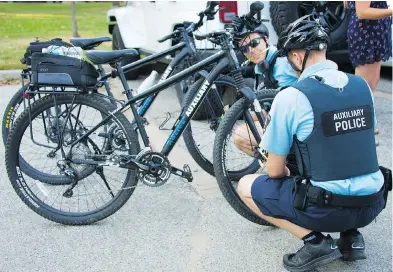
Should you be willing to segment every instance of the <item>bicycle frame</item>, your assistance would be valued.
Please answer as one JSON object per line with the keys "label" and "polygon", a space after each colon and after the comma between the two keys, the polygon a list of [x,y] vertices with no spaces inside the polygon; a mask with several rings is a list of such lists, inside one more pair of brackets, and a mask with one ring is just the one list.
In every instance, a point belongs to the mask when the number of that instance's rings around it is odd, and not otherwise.
{"label": "bicycle frame", "polygon": [[[133,96],[130,94],[131,98],[121,107],[116,109],[80,138],[70,144],[71,150],[78,142],[83,141],[91,134],[100,127],[106,123],[118,112],[120,112],[129,107],[131,108],[136,123],[141,135],[145,147],[149,146],[149,141],[143,122],[142,117],[138,115],[135,105],[136,102],[158,93],[185,78],[192,75],[206,67],[214,63],[218,62],[218,63],[209,74],[207,78],[198,91],[193,101],[186,111],[182,112],[175,125],[173,131],[166,142],[163,148],[162,153],[166,156],[169,154],[185,128],[189,122],[207,93],[212,84],[219,76],[231,63],[229,58],[231,58],[230,53],[221,50],[213,55],[188,68],[187,69],[164,80],[148,89],[143,93],[139,95]],[[121,81],[124,88],[125,92],[131,91],[122,69],[121,65],[117,63],[116,68],[120,76]]]}
{"label": "bicycle frame", "polygon": [[[142,59],[124,66],[120,68],[122,68],[122,72],[126,73],[133,70],[137,69],[150,63],[158,60],[166,56],[174,53],[180,50],[180,52],[172,59],[170,63],[165,70],[159,81],[160,82],[164,81],[173,74],[174,68],[186,58],[190,57],[194,58],[194,62],[197,62],[200,58],[195,49],[194,41],[191,37],[187,37],[187,42],[181,42],[164,51],[154,54]],[[109,97],[113,99],[113,95],[107,79],[111,77],[113,73],[106,73],[102,67],[102,65],[98,65],[98,69],[100,74],[99,82],[100,82],[104,85]],[[155,99],[158,93],[149,97],[145,97],[141,99],[140,104],[140,108],[138,114],[142,117],[145,115]],[[132,98],[130,91],[126,91],[127,100],[128,99]],[[51,94],[54,92],[48,91],[40,91],[40,93],[45,94]],[[27,93],[31,93],[28,90]]]}
{"label": "bicycle frame", "polygon": [[[211,56],[167,79],[161,81],[157,84],[149,88],[139,95],[133,96],[125,76],[124,70],[120,63],[116,63],[116,70],[119,76],[123,86],[124,92],[128,94],[129,100],[124,103],[121,107],[111,112],[85,134],[79,138],[68,144],[69,150],[66,154],[63,148],[63,135],[65,127],[68,122],[72,123],[70,119],[71,115],[75,117],[71,112],[74,107],[75,95],[83,95],[85,94],[73,92],[74,98],[69,106],[65,107],[71,109],[67,114],[65,124],[60,128],[57,122],[57,130],[60,132],[57,147],[51,151],[51,155],[60,150],[63,158],[71,158],[70,155],[74,147],[80,142],[91,141],[89,136],[102,126],[107,124],[111,119],[117,123],[115,114],[121,112],[130,107],[134,118],[134,130],[139,129],[140,134],[145,148],[150,146],[149,139],[145,129],[143,117],[139,115],[136,106],[137,102],[154,96],[170,86],[200,71],[214,63],[216,63],[214,67],[207,76],[204,76],[205,80],[199,88],[193,98],[192,102],[183,109],[172,128],[172,131],[165,143],[161,151],[162,156],[168,157],[173,148],[207,94],[214,83],[220,76],[223,72],[228,70],[234,73],[233,75],[236,87],[248,100],[252,105],[252,110],[254,110],[260,123],[264,125],[264,118],[261,111],[261,107],[254,92],[249,87],[245,87],[243,78],[240,72],[238,61],[232,47],[224,46],[223,49]],[[186,179],[190,182],[192,181],[192,175],[187,165],[184,165],[184,170],[171,166],[171,173]],[[244,110],[245,120],[249,125],[252,133],[257,141],[260,141],[260,137],[250,112],[246,109]],[[137,161],[135,157],[131,157],[117,166],[132,169],[146,167]],[[83,162],[76,160],[80,163],[97,165],[96,161],[83,160]],[[56,96],[54,96],[55,102],[56,116],[60,116],[56,101]],[[75,127],[79,120],[79,111],[75,121]],[[154,101],[150,101],[147,110]],[[32,129],[30,125],[30,133],[32,138]],[[31,124],[31,114],[29,110],[30,122]]]}

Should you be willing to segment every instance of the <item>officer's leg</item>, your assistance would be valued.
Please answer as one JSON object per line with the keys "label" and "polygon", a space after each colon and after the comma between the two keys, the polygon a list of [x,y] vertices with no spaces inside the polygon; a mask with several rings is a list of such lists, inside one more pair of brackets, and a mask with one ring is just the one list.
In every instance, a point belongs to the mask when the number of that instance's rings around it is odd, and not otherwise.
{"label": "officer's leg", "polygon": [[247,175],[240,180],[238,186],[238,193],[240,197],[247,206],[259,216],[270,223],[289,232],[299,239],[301,239],[307,235],[313,231],[298,226],[286,220],[274,218],[272,217],[263,215],[253,200],[251,193],[251,187],[254,182],[259,175]]}
{"label": "officer's leg", "polygon": [[[258,181],[258,185],[265,184],[268,186],[274,182],[276,186],[278,182],[284,182],[277,180],[270,180],[265,176],[249,175],[244,177],[239,181],[238,190],[239,195],[245,204],[259,216],[272,224],[289,232],[296,237],[304,241],[304,246],[294,254],[288,254],[284,255],[283,260],[284,267],[290,271],[309,271],[320,265],[325,265],[341,257],[342,256],[336,244],[330,235],[324,236],[322,233],[313,231],[299,226],[287,220],[264,215],[253,200],[252,191],[253,184]],[[275,202],[272,207],[268,207],[272,209],[279,207],[277,200],[271,200]],[[273,189],[265,187],[267,189]]]}
{"label": "officer's leg", "polygon": [[364,239],[361,233],[356,229],[351,229],[340,233],[340,238],[336,240],[336,242],[343,256],[342,259],[345,261],[355,261],[359,260],[366,259],[365,248],[365,244]]}

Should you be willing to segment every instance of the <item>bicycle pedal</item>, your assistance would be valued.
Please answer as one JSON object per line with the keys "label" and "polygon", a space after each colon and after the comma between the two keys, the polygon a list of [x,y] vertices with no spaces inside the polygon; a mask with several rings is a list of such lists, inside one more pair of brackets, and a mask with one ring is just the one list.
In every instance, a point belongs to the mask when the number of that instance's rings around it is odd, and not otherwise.
{"label": "bicycle pedal", "polygon": [[183,170],[172,166],[171,169],[171,173],[182,178],[187,179],[188,182],[192,182],[193,180],[193,178],[190,167],[186,164],[183,166]]}

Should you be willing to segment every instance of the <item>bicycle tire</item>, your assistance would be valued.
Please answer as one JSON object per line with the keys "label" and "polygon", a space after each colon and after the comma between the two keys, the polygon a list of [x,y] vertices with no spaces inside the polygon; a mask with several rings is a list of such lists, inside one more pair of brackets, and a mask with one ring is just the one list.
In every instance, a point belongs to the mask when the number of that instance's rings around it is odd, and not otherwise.
{"label": "bicycle tire", "polygon": [[[214,171],[220,189],[224,197],[233,209],[239,214],[250,221],[260,225],[270,226],[271,224],[257,216],[254,212],[245,205],[238,195],[236,190],[232,185],[230,176],[226,174],[227,170],[225,168],[225,153],[224,155],[226,139],[231,133],[233,127],[241,115],[248,106],[245,98],[242,98],[233,104],[229,112],[227,112],[217,131],[214,146]],[[276,95],[279,91],[275,90],[262,90],[264,91],[256,92],[257,98],[260,101],[267,99],[273,100]]]}
{"label": "bicycle tire", "polygon": [[[24,92],[28,89],[29,85],[25,85],[16,92],[9,102],[4,112],[2,123],[2,130],[3,144],[6,145],[7,139],[11,131],[16,117],[16,113],[24,100]],[[40,178],[42,182],[49,184],[56,185],[69,184],[72,182],[69,178],[64,176],[58,175],[49,174],[38,171],[33,167],[26,162],[21,156],[20,159],[20,165],[23,172],[33,178]]]}
{"label": "bicycle tire", "polygon": [[[132,194],[138,181],[135,170],[128,170],[126,179],[123,183],[124,187],[129,187],[132,189],[121,190],[118,196],[109,204],[95,211],[78,214],[74,212],[69,214],[53,208],[49,206],[32,193],[23,178],[18,162],[19,147],[24,131],[28,128],[30,121],[29,114],[26,110],[15,122],[10,134],[11,136],[7,142],[5,156],[7,173],[13,187],[17,194],[28,207],[41,216],[49,220],[59,223],[69,225],[84,225],[93,223],[103,219],[111,215],[120,209],[126,202]],[[114,114],[113,119],[123,128],[130,146],[129,151],[130,155],[137,155],[140,149],[137,135],[124,115],[118,112]],[[76,95],[74,104],[82,104],[98,110],[102,113],[106,114],[113,109],[111,104],[96,95]],[[32,118],[36,117],[48,108],[54,105],[51,96],[46,96],[35,103],[31,108]],[[74,95],[68,94],[58,94],[56,103],[71,104]]]}
{"label": "bicycle tire", "polygon": [[24,92],[28,89],[28,85],[27,84],[23,86],[16,92],[7,105],[4,112],[2,122],[2,132],[3,144],[5,145],[12,126],[16,116],[16,113],[19,107],[23,102],[24,96],[23,98]]}

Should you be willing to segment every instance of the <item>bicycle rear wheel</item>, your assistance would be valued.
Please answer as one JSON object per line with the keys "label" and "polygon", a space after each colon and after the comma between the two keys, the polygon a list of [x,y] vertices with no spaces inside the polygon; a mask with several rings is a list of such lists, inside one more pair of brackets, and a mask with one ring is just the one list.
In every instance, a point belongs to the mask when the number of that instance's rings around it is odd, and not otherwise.
{"label": "bicycle rear wheel", "polygon": [[9,134],[15,119],[24,109],[23,104],[24,96],[24,92],[28,89],[28,85],[24,85],[16,92],[9,102],[6,107],[3,115],[2,126],[2,132],[3,144],[5,145]]}
{"label": "bicycle rear wheel", "polygon": [[[30,131],[30,120],[28,111],[23,112],[13,125],[6,147],[6,169],[13,188],[25,204],[36,213],[51,221],[69,225],[78,225],[89,224],[104,219],[119,210],[131,196],[137,184],[136,170],[121,168],[105,164],[91,163],[108,155],[119,156],[136,156],[140,150],[137,135],[124,115],[117,112],[110,120],[109,124],[100,126],[98,130],[90,135],[87,141],[79,142],[69,154],[66,159],[60,151],[52,152],[57,145],[56,138],[48,136],[43,124],[45,118],[41,118],[49,111],[58,108],[68,108],[70,112],[80,118],[72,121],[71,130],[65,130],[58,138],[65,149],[69,147],[64,143],[76,140],[86,133],[103,118],[109,115],[112,109],[111,104],[96,95],[70,95],[60,94],[54,99],[54,95],[49,95],[36,102],[31,108],[31,125],[35,142],[32,141]],[[77,175],[73,184],[49,185],[25,175],[20,165],[19,152],[33,168],[41,156],[46,158],[49,153],[52,157],[44,162],[45,168],[55,170],[64,166],[67,161],[69,168]],[[114,128],[113,133],[109,135],[106,125]]]}

